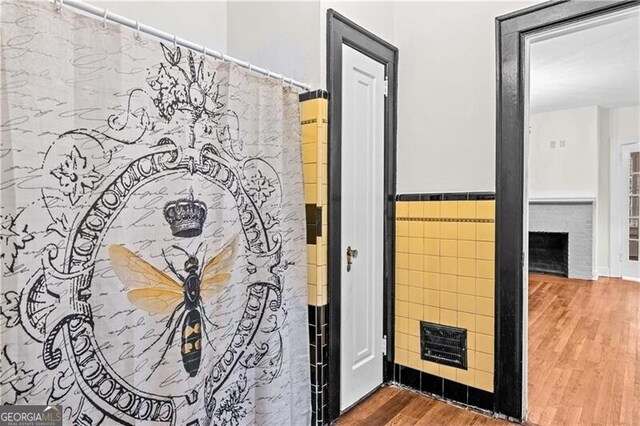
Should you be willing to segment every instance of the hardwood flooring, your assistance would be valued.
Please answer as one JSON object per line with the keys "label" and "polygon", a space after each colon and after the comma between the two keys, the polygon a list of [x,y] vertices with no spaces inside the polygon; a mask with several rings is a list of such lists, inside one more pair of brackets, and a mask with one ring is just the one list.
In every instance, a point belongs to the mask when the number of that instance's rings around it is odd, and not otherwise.
{"label": "hardwood flooring", "polygon": [[363,426],[406,425],[510,425],[509,422],[497,419],[425,396],[411,391],[394,386],[387,386],[380,389],[368,398],[346,413],[336,422],[337,425],[344,426],[354,425]]}
{"label": "hardwood flooring", "polygon": [[[597,281],[572,280],[553,276],[531,274],[529,284],[529,412],[527,424],[544,426],[551,425],[640,425],[640,284],[616,279],[603,278]],[[509,423],[393,386],[388,386],[379,390],[339,419],[337,425],[508,425]]]}
{"label": "hardwood flooring", "polygon": [[539,425],[640,425],[640,284],[616,279],[603,278],[597,281],[572,280],[553,276],[531,274],[529,286],[529,423]]}

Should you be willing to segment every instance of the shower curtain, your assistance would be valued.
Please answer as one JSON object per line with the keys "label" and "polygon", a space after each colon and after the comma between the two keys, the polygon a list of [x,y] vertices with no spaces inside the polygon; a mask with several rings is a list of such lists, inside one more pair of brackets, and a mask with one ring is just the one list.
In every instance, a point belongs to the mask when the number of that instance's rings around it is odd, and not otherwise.
{"label": "shower curtain", "polygon": [[305,424],[310,422],[310,395],[307,329],[306,262],[298,93],[273,80],[168,43],[136,36],[135,31],[64,9],[58,13],[53,3],[22,1],[0,2],[1,36],[0,76],[1,198],[1,350],[0,399],[3,404],[60,405],[66,424],[169,424],[182,425]]}

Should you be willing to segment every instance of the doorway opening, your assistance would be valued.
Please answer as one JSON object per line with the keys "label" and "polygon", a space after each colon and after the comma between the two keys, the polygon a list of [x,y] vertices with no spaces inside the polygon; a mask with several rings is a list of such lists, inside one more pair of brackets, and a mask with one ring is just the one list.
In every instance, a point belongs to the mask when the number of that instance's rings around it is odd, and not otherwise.
{"label": "doorway opening", "polygon": [[[623,156],[623,165],[614,165],[610,147],[623,132],[640,133],[640,61],[638,50],[640,14],[637,1],[610,2],[557,2],[538,5],[497,19],[498,57],[497,177],[496,188],[496,411],[515,419],[541,423],[583,424],[604,422],[623,423],[638,412],[615,403],[616,395],[636,391],[623,385],[621,377],[634,372],[625,370],[625,339],[635,339],[622,331],[620,340],[609,340],[610,330],[636,320],[640,287],[615,273],[615,249],[622,250],[623,258],[634,261],[637,224],[634,207],[636,197],[633,149]],[[614,181],[622,195],[615,200],[609,183]],[[589,388],[608,388],[607,393],[579,392]],[[628,128],[620,128],[621,118],[632,117]],[[548,268],[548,263],[564,265],[566,259],[567,268]],[[632,267],[632,273],[640,273],[637,261]],[[578,373],[576,365],[589,365]],[[572,74],[571,84],[561,82]],[[540,252],[547,256],[541,267]],[[602,407],[616,407],[615,413]],[[616,226],[624,229],[614,235]],[[535,268],[546,275],[533,273]],[[616,416],[603,420],[602,415]],[[628,368],[635,368],[632,359]]]}
{"label": "doorway opening", "polygon": [[330,8],[327,12],[327,87],[329,94],[329,107],[328,308],[329,348],[328,407],[330,421],[338,418],[341,413],[393,377],[393,336],[393,300],[395,233],[397,71],[398,49]]}

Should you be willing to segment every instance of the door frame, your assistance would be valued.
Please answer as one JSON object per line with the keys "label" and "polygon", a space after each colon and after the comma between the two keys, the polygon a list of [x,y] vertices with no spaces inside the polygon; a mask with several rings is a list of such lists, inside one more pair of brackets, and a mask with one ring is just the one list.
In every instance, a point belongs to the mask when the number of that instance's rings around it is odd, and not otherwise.
{"label": "door frame", "polygon": [[329,93],[328,154],[328,292],[328,409],[330,422],[340,416],[340,343],[341,333],[340,324],[341,302],[341,164],[342,92],[342,45],[344,44],[383,64],[388,81],[388,92],[384,105],[385,124],[384,129],[384,175],[383,179],[385,203],[384,210],[384,255],[383,275],[384,279],[383,310],[383,330],[387,337],[386,355],[383,359],[383,383],[393,378],[393,356],[394,340],[393,335],[395,264],[395,218],[396,172],[397,93],[398,49],[332,9],[327,9],[327,89]]}
{"label": "door frame", "polygon": [[496,181],[495,328],[495,369],[494,382],[495,410],[498,414],[517,420],[524,420],[526,416],[527,350],[525,346],[527,329],[525,311],[526,292],[524,237],[525,201],[524,197],[526,100],[526,38],[531,35],[556,28],[561,25],[578,22],[639,5],[640,0],[604,1],[589,2],[560,0],[543,3],[496,18],[496,76],[497,80],[496,107]]}
{"label": "door frame", "polygon": [[609,208],[610,230],[610,276],[615,277],[619,277],[623,276],[622,269],[622,263],[620,259],[622,242],[621,236],[623,232],[621,225],[622,216],[618,207],[621,201],[622,193],[619,185],[620,181],[620,173],[616,173],[616,166],[618,166],[619,156],[621,156],[623,147],[629,145],[637,145],[640,141],[637,137],[615,137],[610,139],[610,193],[611,195]]}

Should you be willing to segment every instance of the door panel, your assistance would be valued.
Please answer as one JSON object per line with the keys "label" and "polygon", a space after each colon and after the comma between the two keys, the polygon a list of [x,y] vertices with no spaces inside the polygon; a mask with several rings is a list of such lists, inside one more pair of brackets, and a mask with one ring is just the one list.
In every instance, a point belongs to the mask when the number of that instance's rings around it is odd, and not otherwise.
{"label": "door panel", "polygon": [[[383,379],[383,278],[384,146],[384,65],[343,44],[342,97],[342,152],[341,239],[342,243],[341,306],[341,410],[346,409],[381,384]],[[351,267],[348,271],[347,247],[354,249]]]}

